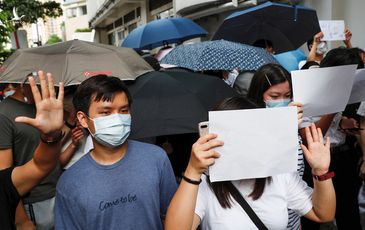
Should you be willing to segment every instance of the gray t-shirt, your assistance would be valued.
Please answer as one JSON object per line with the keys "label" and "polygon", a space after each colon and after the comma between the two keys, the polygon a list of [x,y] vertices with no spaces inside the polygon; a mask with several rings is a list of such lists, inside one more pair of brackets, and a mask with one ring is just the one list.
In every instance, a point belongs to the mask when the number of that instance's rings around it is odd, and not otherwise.
{"label": "gray t-shirt", "polygon": [[57,187],[55,213],[55,229],[134,229],[138,230],[143,229],[163,229],[161,220],[164,219],[169,203],[175,193],[177,186],[171,165],[165,152],[159,147],[149,144],[128,140],[128,148],[123,158],[119,161],[111,165],[101,165],[94,161],[89,152],[62,174]]}
{"label": "gray t-shirt", "polygon": [[[15,122],[15,118],[19,116],[25,116],[34,118],[36,113],[36,109],[34,105],[30,105],[16,100],[10,97],[8,97],[0,103],[0,149],[12,149],[13,155],[13,165],[16,166],[22,165],[32,159],[34,152],[38,145],[40,140],[40,135],[39,131],[31,126],[24,124]],[[54,197],[56,184],[61,172],[60,167],[56,167],[48,177],[44,179],[41,183],[30,191],[29,195],[25,196],[23,200],[24,203],[32,203],[42,201]]]}

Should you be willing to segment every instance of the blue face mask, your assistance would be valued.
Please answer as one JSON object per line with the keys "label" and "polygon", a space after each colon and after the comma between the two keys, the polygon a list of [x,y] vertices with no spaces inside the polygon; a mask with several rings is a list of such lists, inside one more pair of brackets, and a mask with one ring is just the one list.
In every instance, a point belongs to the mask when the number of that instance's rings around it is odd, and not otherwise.
{"label": "blue face mask", "polygon": [[4,94],[4,98],[5,98],[14,94],[15,92],[15,90],[8,90],[10,91],[6,91]]}
{"label": "blue face mask", "polygon": [[131,118],[130,114],[114,114],[106,116],[98,117],[93,119],[89,118],[94,121],[95,133],[93,134],[90,132],[97,142],[107,147],[113,148],[117,147],[121,145],[125,142],[129,135],[131,130]]}
{"label": "blue face mask", "polygon": [[267,108],[284,107],[288,106],[291,101],[290,99],[280,99],[278,100],[269,100],[265,101],[266,107]]}

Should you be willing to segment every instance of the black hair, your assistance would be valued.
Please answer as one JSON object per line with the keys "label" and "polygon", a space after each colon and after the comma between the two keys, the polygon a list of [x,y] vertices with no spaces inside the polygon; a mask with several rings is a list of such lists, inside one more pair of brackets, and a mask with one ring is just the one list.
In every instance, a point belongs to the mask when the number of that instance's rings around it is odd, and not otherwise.
{"label": "black hair", "polygon": [[[215,182],[210,182],[209,177],[207,177],[208,183],[218,200],[222,208],[231,208],[232,204],[233,188],[234,185],[229,181]],[[258,108],[258,105],[248,99],[241,96],[234,97],[228,98],[222,101],[213,109],[214,111],[225,110],[247,109],[251,109]],[[256,178],[255,180],[254,187],[252,191],[249,196],[254,200],[259,199],[262,195],[264,191],[266,183],[271,181],[271,177],[267,177],[265,178]]]}
{"label": "black hair", "polygon": [[81,111],[88,115],[90,105],[92,100],[97,102],[101,100],[104,101],[112,101],[116,93],[123,92],[126,94],[128,100],[129,106],[132,103],[131,96],[126,86],[123,81],[116,77],[103,75],[98,75],[91,77],[81,83],[78,87],[74,95],[73,100],[73,104],[76,110],[77,111]]}
{"label": "black hair", "polygon": [[280,65],[276,64],[267,64],[262,66],[257,70],[252,79],[247,95],[247,97],[253,101],[261,107],[265,107],[265,103],[263,98],[263,94],[272,86],[288,81],[291,90],[292,86],[291,75],[287,70]]}
{"label": "black hair", "polygon": [[352,51],[357,53],[360,57],[362,60],[362,56],[360,55],[365,55],[365,51],[363,49],[356,47],[350,49],[352,50]]}
{"label": "black hair", "polygon": [[274,48],[273,44],[270,40],[264,39],[259,39],[255,41],[252,45],[253,46],[263,48],[265,49],[270,47]]}
{"label": "black hair", "polygon": [[321,62],[319,67],[329,67],[336,66],[353,64],[357,64],[359,66],[356,68],[364,68],[364,64],[360,56],[357,52],[357,50],[340,47],[341,48],[336,48],[329,51]]}
{"label": "black hair", "polygon": [[159,61],[154,57],[150,55],[148,56],[143,57],[144,60],[156,71],[160,70],[161,68]]}

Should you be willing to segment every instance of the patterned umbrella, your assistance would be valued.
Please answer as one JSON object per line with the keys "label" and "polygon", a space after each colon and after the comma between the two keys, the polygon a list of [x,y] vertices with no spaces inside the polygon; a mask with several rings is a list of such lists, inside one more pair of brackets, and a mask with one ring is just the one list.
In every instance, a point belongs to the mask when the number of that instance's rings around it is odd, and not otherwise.
{"label": "patterned umbrella", "polygon": [[199,43],[183,45],[178,46],[168,53],[161,61],[162,64],[170,64],[190,69],[195,71],[210,70],[225,70],[229,71],[237,68],[240,70],[256,70],[264,64],[273,63],[277,63],[276,59],[270,54],[263,49],[247,45],[221,40],[217,40],[215,41],[208,41]]}

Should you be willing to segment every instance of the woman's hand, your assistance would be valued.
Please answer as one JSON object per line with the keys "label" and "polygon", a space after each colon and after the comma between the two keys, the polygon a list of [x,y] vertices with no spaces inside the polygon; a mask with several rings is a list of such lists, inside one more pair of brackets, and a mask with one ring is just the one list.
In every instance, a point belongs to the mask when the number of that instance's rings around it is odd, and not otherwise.
{"label": "woman's hand", "polygon": [[215,151],[214,152],[214,148],[218,147],[223,145],[223,142],[215,139],[218,136],[215,134],[208,134],[201,137],[193,144],[192,148],[191,155],[188,166],[185,172],[185,176],[186,176],[192,179],[199,180],[201,176],[208,168],[210,166],[214,164],[216,158],[217,158],[221,155]]}
{"label": "woman's hand", "polygon": [[328,172],[329,167],[330,163],[330,139],[327,137],[325,145],[324,142],[322,132],[320,128],[316,128],[316,127],[313,123],[310,127],[306,127],[305,130],[306,138],[308,147],[302,144],[301,146],[308,163],[312,169],[312,175],[322,175]]}
{"label": "woman's hand", "polygon": [[73,129],[71,131],[72,137],[71,135],[72,139],[72,144],[76,149],[79,146],[80,142],[84,137],[83,129],[82,126],[79,125],[77,126]]}
{"label": "woman's hand", "polygon": [[298,121],[298,125],[300,125],[302,123],[303,119],[303,107],[302,103],[298,102],[292,102],[288,104],[290,105],[288,106],[296,106],[297,108]]}

